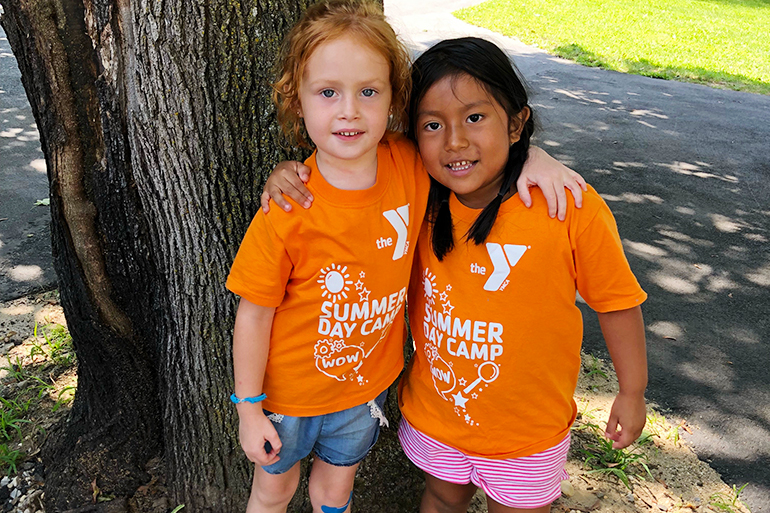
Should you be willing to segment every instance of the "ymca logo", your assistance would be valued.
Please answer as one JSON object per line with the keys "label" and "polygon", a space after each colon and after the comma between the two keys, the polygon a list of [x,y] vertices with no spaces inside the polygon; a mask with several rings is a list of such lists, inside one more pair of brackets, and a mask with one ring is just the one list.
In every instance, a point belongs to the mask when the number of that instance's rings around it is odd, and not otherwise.
{"label": "ymca logo", "polygon": [[[404,256],[407,252],[409,243],[407,239],[408,235],[409,215],[409,204],[384,212],[383,215],[395,230],[397,234],[397,238],[392,259],[397,260]],[[386,238],[382,237],[376,241],[377,249],[382,249],[393,245],[392,238]]]}
{"label": "ymca logo", "polygon": [[495,291],[502,290],[507,284],[507,278],[510,272],[511,268],[515,266],[528,248],[523,245],[506,244],[503,246],[497,243],[486,243],[487,250],[494,267],[493,273],[484,285],[484,290],[491,291]]}

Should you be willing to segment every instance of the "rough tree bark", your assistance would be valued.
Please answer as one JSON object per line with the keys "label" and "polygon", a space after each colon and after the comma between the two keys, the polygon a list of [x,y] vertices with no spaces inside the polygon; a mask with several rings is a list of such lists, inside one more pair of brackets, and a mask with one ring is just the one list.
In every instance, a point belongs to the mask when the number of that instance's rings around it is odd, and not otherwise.
{"label": "rough tree bark", "polygon": [[64,511],[89,501],[93,479],[104,492],[126,497],[147,479],[143,466],[153,455],[164,454],[173,500],[196,512],[241,511],[250,485],[250,470],[238,447],[236,417],[226,400],[231,387],[230,341],[235,301],[223,285],[239,242],[256,208],[265,170],[288,155],[281,150],[269,98],[273,59],[283,36],[309,2],[299,0],[1,0],[5,12],[2,22],[17,59],[40,133],[49,173],[55,267],[59,276],[62,302],[79,356],[78,391],[68,423],[52,433],[44,451],[48,511]]}

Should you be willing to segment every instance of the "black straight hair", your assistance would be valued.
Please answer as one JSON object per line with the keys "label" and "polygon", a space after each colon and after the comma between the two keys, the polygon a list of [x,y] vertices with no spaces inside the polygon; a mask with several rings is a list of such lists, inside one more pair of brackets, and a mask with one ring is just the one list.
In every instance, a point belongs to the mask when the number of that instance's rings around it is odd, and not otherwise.
{"label": "black straight hair", "polygon": [[[503,171],[504,178],[498,195],[483,209],[465,236],[465,240],[471,240],[477,245],[485,242],[494,224],[504,196],[510,191],[520,174],[527,157],[531,138],[535,128],[534,113],[529,105],[526,88],[514,64],[500,48],[490,41],[472,37],[466,37],[441,41],[423,53],[414,63],[412,69],[412,90],[409,107],[410,121],[407,136],[415,142],[417,130],[416,121],[419,104],[429,89],[442,79],[469,76],[485,89],[500,105],[508,116],[509,126],[514,118],[527,106],[530,110],[530,114],[522,129],[519,141],[509,146],[508,159]],[[432,226],[431,241],[433,250],[439,261],[454,248],[453,225],[449,205],[450,189],[431,177],[427,217]]]}

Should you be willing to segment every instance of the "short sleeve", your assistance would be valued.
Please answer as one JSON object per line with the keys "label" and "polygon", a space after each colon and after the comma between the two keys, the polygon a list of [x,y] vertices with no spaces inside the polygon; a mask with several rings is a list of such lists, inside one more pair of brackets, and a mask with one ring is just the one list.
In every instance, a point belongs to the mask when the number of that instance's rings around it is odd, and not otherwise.
{"label": "short sleeve", "polygon": [[[581,209],[590,217],[584,225],[580,226],[573,248],[575,262],[577,289],[583,299],[597,312],[602,313],[628,309],[640,305],[647,297],[635,277],[625,256],[615,220],[609,208],[599,195],[584,195],[587,204]],[[595,211],[591,217],[590,211]]]}
{"label": "short sleeve", "polygon": [[283,241],[276,231],[266,214],[260,210],[252,221],[242,242],[232,266],[226,285],[229,290],[255,304],[268,307],[276,307],[282,303],[292,266]]}

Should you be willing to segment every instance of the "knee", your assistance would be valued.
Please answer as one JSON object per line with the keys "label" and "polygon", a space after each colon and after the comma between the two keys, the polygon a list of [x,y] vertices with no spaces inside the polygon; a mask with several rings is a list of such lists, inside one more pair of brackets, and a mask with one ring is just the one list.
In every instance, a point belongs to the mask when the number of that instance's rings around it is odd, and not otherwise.
{"label": "knee", "polygon": [[327,510],[332,511],[348,511],[347,509],[335,510],[335,508],[345,508],[351,498],[352,483],[343,482],[329,483],[322,484],[311,479],[309,483],[309,493],[314,511],[324,511],[321,506],[326,506]]}
{"label": "knee", "polygon": [[284,487],[261,487],[252,489],[252,499],[256,500],[258,504],[267,507],[273,508],[281,506],[288,505],[295,492],[296,488]]}
{"label": "knee", "polygon": [[470,502],[461,498],[444,496],[433,493],[426,492],[426,504],[431,506],[431,511],[436,511],[442,513],[454,513],[467,511]]}
{"label": "knee", "polygon": [[253,483],[251,495],[249,502],[261,506],[256,511],[288,505],[296,490],[297,486],[297,480],[290,475],[281,475],[271,476],[266,479],[262,475],[262,479],[255,479]]}
{"label": "knee", "polygon": [[445,487],[441,490],[434,487],[426,486],[422,501],[422,511],[442,513],[455,513],[467,511],[476,488],[471,491],[470,487],[458,485],[455,487]]}

